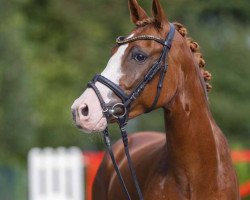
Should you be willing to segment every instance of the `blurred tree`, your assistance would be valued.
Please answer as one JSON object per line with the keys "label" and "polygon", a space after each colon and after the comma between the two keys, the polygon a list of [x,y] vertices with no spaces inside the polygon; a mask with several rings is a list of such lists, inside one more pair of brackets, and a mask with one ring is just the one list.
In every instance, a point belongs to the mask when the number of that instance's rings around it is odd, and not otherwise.
{"label": "blurred tree", "polygon": [[1,20],[0,29],[0,69],[0,122],[0,145],[1,147],[0,156],[7,160],[12,158],[25,159],[28,150],[33,141],[32,112],[31,92],[29,89],[29,75],[25,69],[25,62],[23,58],[23,53],[22,48],[24,44],[22,40],[23,28],[23,19],[19,9],[14,3],[16,2],[2,1],[0,15]]}

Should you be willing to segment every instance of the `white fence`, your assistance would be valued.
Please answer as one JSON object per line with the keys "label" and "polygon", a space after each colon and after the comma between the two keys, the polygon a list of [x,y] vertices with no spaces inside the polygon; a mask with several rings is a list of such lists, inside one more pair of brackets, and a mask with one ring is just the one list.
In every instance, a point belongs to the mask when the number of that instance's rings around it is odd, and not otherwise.
{"label": "white fence", "polygon": [[62,148],[55,149],[49,148],[42,149],[36,148],[32,149],[29,153],[28,160],[29,192],[29,200],[84,200],[84,173],[83,169],[84,163],[82,152],[77,148],[72,147],[68,149]]}

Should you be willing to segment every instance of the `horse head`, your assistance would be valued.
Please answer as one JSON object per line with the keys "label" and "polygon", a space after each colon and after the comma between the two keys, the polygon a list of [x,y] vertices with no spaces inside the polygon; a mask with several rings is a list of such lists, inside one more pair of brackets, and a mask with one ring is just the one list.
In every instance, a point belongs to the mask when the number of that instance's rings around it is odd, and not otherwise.
{"label": "horse head", "polygon": [[[118,37],[117,44],[112,50],[112,55],[106,67],[100,75],[118,86],[124,94],[123,96],[129,96],[143,80],[152,67],[158,62],[164,48],[164,42],[170,30],[170,24],[158,0],[153,0],[152,7],[152,19],[146,13],[138,4],[136,0],[129,0],[129,5],[131,20],[135,24],[136,28],[130,33],[128,37]],[[138,96],[134,100],[126,111],[129,119],[133,118],[144,113],[154,105],[154,109],[167,105],[175,95],[178,85],[178,80],[180,67],[177,61],[177,52],[179,57],[180,56],[178,47],[177,49],[168,47],[170,52],[164,58],[162,65],[167,63],[168,67],[167,73],[162,79],[160,70],[155,74]],[[100,103],[100,99],[93,88],[87,88],[84,92],[72,105],[72,111],[74,120],[77,126],[85,132],[99,132],[104,130],[109,122],[115,122],[115,117],[105,117],[103,108]],[[95,80],[95,86],[99,92],[102,99],[109,106],[118,105],[122,102],[120,96],[100,81]],[[179,33],[173,35],[173,47],[176,40],[184,40]],[[155,101],[159,84],[163,92],[157,98],[156,103]],[[126,112],[117,106],[115,112]]]}

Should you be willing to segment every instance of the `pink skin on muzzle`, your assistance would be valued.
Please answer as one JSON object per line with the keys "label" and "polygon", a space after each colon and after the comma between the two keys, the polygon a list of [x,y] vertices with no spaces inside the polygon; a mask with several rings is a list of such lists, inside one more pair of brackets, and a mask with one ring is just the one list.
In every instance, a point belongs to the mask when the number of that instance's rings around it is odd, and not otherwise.
{"label": "pink skin on muzzle", "polygon": [[79,98],[75,100],[71,108],[74,120],[77,127],[84,132],[88,133],[95,132],[99,132],[103,131],[106,127],[107,125],[107,121],[103,114],[99,101],[93,89],[88,88],[85,91]]}

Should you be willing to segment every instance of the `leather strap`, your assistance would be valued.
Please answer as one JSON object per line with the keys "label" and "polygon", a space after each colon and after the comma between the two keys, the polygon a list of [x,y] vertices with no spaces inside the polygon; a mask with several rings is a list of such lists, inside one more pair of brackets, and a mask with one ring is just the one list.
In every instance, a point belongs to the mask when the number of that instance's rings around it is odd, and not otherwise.
{"label": "leather strap", "polygon": [[91,80],[95,83],[97,81],[103,84],[109,88],[120,98],[121,98],[122,101],[126,101],[129,97],[130,96],[126,95],[120,87],[105,77],[101,75],[97,75],[99,74],[95,75],[93,79]]}
{"label": "leather strap", "polygon": [[119,169],[116,161],[114,155],[111,144],[110,139],[109,132],[107,128],[103,131],[104,142],[105,144],[112,161],[114,168],[118,176],[118,180],[119,180],[121,187],[122,185],[122,190],[127,200],[131,200],[131,198],[128,191],[126,187],[126,185],[122,177],[121,173]]}

